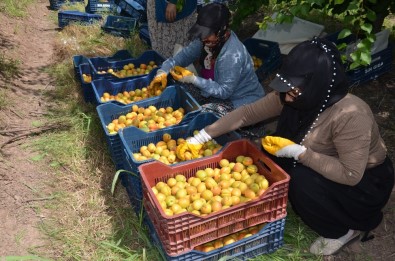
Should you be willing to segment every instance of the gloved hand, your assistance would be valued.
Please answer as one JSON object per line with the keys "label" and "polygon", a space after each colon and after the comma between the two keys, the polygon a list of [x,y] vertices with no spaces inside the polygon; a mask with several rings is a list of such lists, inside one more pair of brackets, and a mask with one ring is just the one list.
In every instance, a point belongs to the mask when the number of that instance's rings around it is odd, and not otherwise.
{"label": "gloved hand", "polygon": [[156,75],[152,81],[151,82],[149,86],[151,89],[154,88],[154,85],[159,84],[164,88],[167,86],[167,73],[164,71],[160,69],[159,69],[156,74]]}
{"label": "gloved hand", "polygon": [[266,137],[262,139],[262,145],[267,152],[278,157],[282,157],[293,158],[298,161],[300,154],[306,151],[306,149],[304,146],[297,144],[292,141],[288,139],[279,137],[271,136],[266,136]]}
{"label": "gloved hand", "polygon": [[191,152],[192,156],[192,158],[196,158],[199,156],[199,152],[205,142],[209,141],[212,139],[210,135],[206,133],[207,132],[203,129],[193,137],[188,138],[184,143],[179,145],[176,150],[176,153],[179,159],[185,160],[184,153],[187,151]]}
{"label": "gloved hand", "polygon": [[196,79],[196,76],[190,71],[184,68],[179,66],[175,66],[170,72],[174,79],[181,82],[186,83],[194,83]]}

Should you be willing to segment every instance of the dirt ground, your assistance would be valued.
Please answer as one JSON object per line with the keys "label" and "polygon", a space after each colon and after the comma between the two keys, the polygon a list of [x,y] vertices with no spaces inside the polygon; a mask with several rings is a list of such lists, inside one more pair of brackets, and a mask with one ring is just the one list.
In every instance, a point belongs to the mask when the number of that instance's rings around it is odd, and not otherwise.
{"label": "dirt ground", "polygon": [[[53,43],[57,33],[57,25],[48,19],[49,13],[54,11],[48,10],[49,0],[38,0],[30,7],[27,18],[19,19],[7,17],[0,13],[0,54],[4,53],[6,57],[10,57],[21,61],[19,76],[8,85],[0,76],[0,87],[9,86],[6,90],[8,97],[12,102],[12,106],[0,111],[0,257],[15,255],[22,256],[44,249],[51,249],[51,241],[42,234],[39,228],[42,221],[51,217],[43,207],[50,198],[51,192],[56,191],[50,167],[42,163],[30,159],[37,153],[23,145],[35,137],[27,134],[35,130],[32,123],[36,121],[43,121],[45,113],[52,104],[43,98],[43,91],[53,89],[54,81],[42,70],[53,64]],[[382,134],[387,144],[390,157],[395,163],[395,74],[394,70],[376,80],[350,90],[365,100],[370,104],[380,125]],[[385,217],[381,225],[373,231],[375,239],[364,243],[358,242],[351,245],[335,256],[326,257],[325,260],[395,260],[395,192],[384,210]],[[23,139],[12,140],[19,137]]]}

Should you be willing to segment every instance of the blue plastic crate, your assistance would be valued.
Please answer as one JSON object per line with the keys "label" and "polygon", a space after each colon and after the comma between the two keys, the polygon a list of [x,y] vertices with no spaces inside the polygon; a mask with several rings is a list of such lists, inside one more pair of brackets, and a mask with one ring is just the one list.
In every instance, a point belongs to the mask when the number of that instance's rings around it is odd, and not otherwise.
{"label": "blue plastic crate", "polygon": [[[181,107],[185,110],[184,119],[177,125],[183,125],[188,123],[201,111],[201,107],[192,96],[188,93],[180,86],[170,86],[166,88],[166,92],[163,92],[162,95],[123,106],[113,103],[106,103],[96,107],[103,129],[105,133],[108,146],[114,163],[117,164],[123,164],[123,147],[118,133],[114,134],[109,133],[106,126],[113,120],[118,118],[121,115],[125,115],[131,111],[133,105],[137,105],[139,107],[143,107],[147,108],[148,106],[152,105],[158,108],[171,106],[170,107],[177,109]],[[133,126],[124,128],[124,130],[130,128],[137,128]]]}
{"label": "blue plastic crate", "polygon": [[260,67],[256,69],[256,73],[260,81],[264,80],[272,73],[278,68],[280,67],[282,62],[282,58],[278,43],[265,40],[252,38],[247,38],[243,43],[247,49],[251,56],[255,56],[261,59],[263,63]]}
{"label": "blue plastic crate", "polygon": [[85,9],[88,13],[106,12],[110,12],[116,9],[116,4],[115,6],[114,0],[88,0],[88,3]]}
{"label": "blue plastic crate", "polygon": [[102,27],[103,31],[118,36],[128,37],[130,36],[132,31],[135,30],[137,23],[137,19],[122,16],[118,16],[108,15],[104,25]]}
{"label": "blue plastic crate", "polygon": [[142,25],[141,24],[139,31],[139,37],[146,45],[151,46],[151,43],[149,33],[148,25],[146,24]]}
{"label": "blue plastic crate", "polygon": [[[366,66],[361,66],[351,70],[347,70],[347,75],[349,80],[350,86],[356,86],[378,78],[382,74],[392,70],[393,52],[394,44],[389,43],[386,49],[376,53],[371,56],[371,64]],[[327,39],[331,41],[337,45],[344,43],[348,44],[356,40],[356,35],[351,35],[342,39],[337,39],[340,32],[336,32],[336,33],[326,36],[326,40]],[[347,68],[349,64],[345,64],[346,68]]]}
{"label": "blue plastic crate", "polygon": [[[146,133],[136,128],[127,128],[119,132],[119,135],[123,149],[123,168],[136,174],[138,176],[129,175],[128,180],[128,188],[127,190],[129,197],[134,199],[135,204],[134,206],[137,212],[139,212],[141,207],[140,207],[143,196],[141,181],[139,172],[138,167],[143,164],[154,161],[154,159],[150,159],[143,161],[138,161],[133,157],[133,153],[139,152],[140,147],[145,145],[146,146],[150,143],[156,143],[162,140],[163,134],[168,133],[176,140],[179,138],[186,138],[193,135],[194,130],[200,130],[220,119],[214,113],[209,112],[198,114],[194,119],[190,121],[188,125],[178,125],[153,132]],[[237,140],[241,138],[239,134],[233,131],[215,138],[215,141],[222,146],[231,141]],[[181,162],[172,165],[183,163]]]}
{"label": "blue plastic crate", "polygon": [[245,261],[261,255],[273,253],[284,245],[284,234],[286,218],[283,218],[266,224],[258,233],[225,246],[208,252],[203,252],[196,250],[192,250],[188,252],[177,255],[168,255],[164,250],[161,242],[150,219],[149,220],[147,214],[143,220],[154,243],[167,261],[180,261],[215,260],[219,260],[222,258],[225,260],[236,260]]}
{"label": "blue plastic crate", "polygon": [[69,4],[81,2],[84,3],[84,0],[67,0],[69,1],[65,0],[49,0],[50,4],[50,9],[53,10],[59,10],[61,6],[65,4]]}
{"label": "blue plastic crate", "polygon": [[61,29],[62,28],[70,24],[71,23],[77,23],[86,25],[90,25],[102,19],[102,16],[97,14],[90,14],[82,12],[76,11],[59,11],[58,14],[58,25]]}
{"label": "blue plastic crate", "polygon": [[146,14],[147,1],[145,0],[119,0],[118,7],[121,10],[126,14],[132,18],[134,18],[138,21],[143,23],[148,21],[147,20],[147,12]]}
{"label": "blue plastic crate", "polygon": [[76,78],[80,80],[79,66],[82,64],[88,64],[88,58],[82,55],[76,55],[72,57],[73,63],[74,71]]}
{"label": "blue plastic crate", "polygon": [[89,64],[80,64],[79,67],[79,74],[80,78],[81,88],[85,102],[90,103],[94,103],[95,100],[94,93],[93,91],[91,82],[84,81],[83,74],[90,75],[91,77],[92,73]]}
{"label": "blue plastic crate", "polygon": [[93,78],[98,79],[103,78],[110,79],[113,81],[122,81],[133,78],[144,76],[145,75],[130,76],[122,78],[119,78],[109,73],[105,73],[99,74],[99,71],[107,71],[108,69],[112,69],[115,71],[121,70],[125,64],[133,63],[138,68],[142,63],[147,64],[151,61],[154,61],[159,68],[163,62],[164,62],[165,58],[155,51],[151,50],[146,51],[140,56],[136,58],[122,60],[120,61],[110,62],[102,57],[90,58],[88,61],[92,69],[93,73]]}
{"label": "blue plastic crate", "polygon": [[156,76],[157,68],[155,68],[147,75],[136,78],[123,81],[113,82],[107,79],[99,79],[92,81],[92,85],[95,96],[95,101],[97,105],[98,105],[110,102],[115,103],[121,105],[126,105],[114,100],[115,101],[101,102],[101,98],[105,92],[109,93],[111,95],[115,95],[121,92],[125,91],[129,92],[133,90],[140,89],[149,86],[153,78]]}
{"label": "blue plastic crate", "polygon": [[[107,57],[102,57],[105,59],[110,62],[128,59],[130,59],[134,57],[126,50],[118,50],[113,56]],[[89,58],[82,55],[77,55],[73,56],[73,63],[74,69],[77,79],[79,79],[80,78],[79,73],[79,65],[84,63],[88,64],[89,60]]]}

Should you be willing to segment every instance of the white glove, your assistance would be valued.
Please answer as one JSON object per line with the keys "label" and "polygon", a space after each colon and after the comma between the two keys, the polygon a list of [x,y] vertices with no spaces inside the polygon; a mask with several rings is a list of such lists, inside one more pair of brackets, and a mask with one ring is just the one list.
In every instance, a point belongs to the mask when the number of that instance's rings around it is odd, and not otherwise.
{"label": "white glove", "polygon": [[296,160],[300,159],[299,158],[299,155],[306,151],[306,147],[303,146],[298,144],[292,144],[294,145],[289,145],[284,147],[276,152],[275,155],[278,157],[282,157],[293,158]]}
{"label": "white glove", "polygon": [[191,83],[193,84],[196,80],[196,76],[190,71],[180,66],[174,66],[174,67],[170,72],[171,76],[172,75],[175,80],[185,83]]}
{"label": "white glove", "polygon": [[188,138],[185,142],[177,146],[176,153],[179,159],[185,160],[185,152],[187,151],[191,152],[192,156],[192,158],[197,158],[199,154],[199,151],[202,147],[204,143],[212,139],[211,136],[206,133],[204,129],[203,129],[193,137]]}
{"label": "white glove", "polygon": [[210,135],[203,129],[202,129],[195,135],[194,136],[187,139],[187,142],[191,144],[203,144],[211,140],[212,139]]}

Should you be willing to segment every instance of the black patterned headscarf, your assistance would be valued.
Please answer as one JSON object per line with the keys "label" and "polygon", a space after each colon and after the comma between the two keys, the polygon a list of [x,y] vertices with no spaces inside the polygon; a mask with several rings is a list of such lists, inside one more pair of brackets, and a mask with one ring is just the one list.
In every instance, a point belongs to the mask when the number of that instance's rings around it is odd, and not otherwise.
{"label": "black patterned headscarf", "polygon": [[[280,115],[276,135],[290,139],[297,143],[302,143],[317,119],[323,111],[344,97],[348,91],[348,82],[341,59],[340,54],[334,44],[328,40],[315,37],[313,40],[303,42],[294,47],[285,59],[281,68],[275,79],[269,84],[272,88],[280,92],[280,97],[284,103],[284,107]],[[300,89],[300,95],[292,102],[285,102],[285,93],[296,87]]]}

